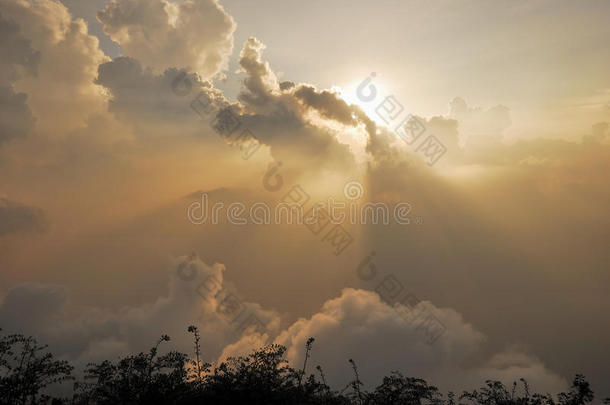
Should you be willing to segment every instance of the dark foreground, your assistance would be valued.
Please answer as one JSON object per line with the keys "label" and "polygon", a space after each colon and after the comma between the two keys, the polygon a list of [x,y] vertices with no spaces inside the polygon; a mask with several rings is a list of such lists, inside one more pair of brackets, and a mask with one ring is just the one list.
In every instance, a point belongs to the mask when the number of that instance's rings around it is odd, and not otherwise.
{"label": "dark foreground", "polygon": [[[32,338],[21,335],[0,335],[0,404],[239,404],[374,404],[491,405],[580,405],[593,401],[595,395],[583,375],[575,375],[570,391],[554,395],[533,393],[524,379],[508,387],[497,381],[486,381],[484,387],[474,391],[450,392],[445,396],[435,387],[421,379],[406,377],[396,372],[383,378],[381,384],[371,391],[365,391],[359,377],[356,363],[349,358],[345,372],[351,372],[353,379],[342,391],[332,390],[326,383],[323,369],[317,365],[315,374],[307,374],[307,361],[314,339],[310,337],[304,349],[306,361],[299,371],[289,366],[284,356],[285,347],[272,345],[259,349],[248,356],[232,358],[215,366],[200,361],[200,337],[196,326],[187,328],[194,338],[194,361],[185,353],[173,351],[163,355],[158,354],[159,346],[170,339],[164,335],[148,353],[141,353],[120,359],[116,362],[108,361],[89,365],[83,380],[76,380],[72,375],[73,367],[65,361],[58,361]],[[72,395],[62,398],[49,395],[50,389],[60,384],[73,384]],[[604,404],[610,404],[610,399],[605,399]]]}

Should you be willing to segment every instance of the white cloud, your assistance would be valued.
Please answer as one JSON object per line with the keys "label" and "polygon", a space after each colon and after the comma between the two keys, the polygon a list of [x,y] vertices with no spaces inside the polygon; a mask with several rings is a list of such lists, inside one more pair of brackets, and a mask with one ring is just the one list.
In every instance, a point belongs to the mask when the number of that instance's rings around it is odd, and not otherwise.
{"label": "white cloud", "polygon": [[[94,360],[106,359],[148,349],[161,334],[169,334],[172,339],[171,347],[191,354],[192,340],[186,329],[190,324],[197,325],[205,338],[202,342],[203,352],[208,359],[218,356],[226,345],[236,340],[242,332],[247,333],[256,330],[245,326],[251,324],[250,314],[257,318],[266,329],[255,329],[268,332],[277,331],[280,319],[271,311],[265,310],[257,304],[239,300],[245,311],[232,322],[234,314],[227,311],[227,296],[239,297],[223,280],[224,266],[220,264],[208,266],[196,258],[181,257],[176,260],[170,274],[168,294],[147,305],[125,307],[116,313],[97,308],[70,308],[67,289],[52,285],[26,284],[17,286],[8,292],[0,307],[0,323],[6,331],[30,334],[49,344],[52,351],[81,365]],[[68,310],[81,312],[76,318],[65,316]],[[22,317],[23,310],[28,313],[28,317]]]}
{"label": "white cloud", "polygon": [[[0,10],[3,16],[17,24],[24,39],[35,53],[38,62],[36,68],[29,69],[29,74],[19,75],[14,83],[15,92],[22,92],[28,95],[27,103],[37,121],[37,127],[54,136],[61,135],[67,131],[82,126],[89,115],[103,111],[105,106],[106,100],[102,87],[94,84],[98,65],[107,59],[98,46],[98,39],[88,34],[85,22],[80,19],[73,20],[65,6],[57,1],[45,0],[33,2],[21,0],[1,0]],[[26,61],[33,61],[32,57],[28,57]]]}
{"label": "white cloud", "polygon": [[105,33],[122,46],[125,55],[136,58],[145,65],[154,69],[157,74],[171,67],[185,68],[196,72],[206,79],[214,76],[225,68],[233,46],[233,33],[236,26],[231,16],[226,13],[216,0],[191,0],[178,3],[164,0],[116,0],[110,2],[103,11],[98,12],[98,18],[103,25]]}
{"label": "white cloud", "polygon": [[[413,377],[421,377],[444,390],[476,388],[487,379],[500,379],[509,384],[524,376],[535,390],[551,392],[565,388],[565,381],[534,357],[522,352],[509,351],[496,354],[489,359],[472,363],[479,354],[486,337],[464,321],[460,314],[449,308],[437,308],[429,303],[419,303],[417,307],[409,308],[401,305],[392,307],[382,301],[376,293],[357,289],[345,289],[339,297],[326,301],[319,312],[308,318],[301,318],[279,334],[275,342],[287,346],[287,356],[293,367],[300,368],[303,363],[305,343],[310,336],[316,339],[311,354],[309,373],[317,364],[321,365],[331,386],[342,389],[352,378],[348,359],[354,359],[359,368],[359,374],[366,387],[371,388],[381,383],[382,377],[395,369]],[[447,329],[432,345],[427,342],[426,331],[409,313],[417,310],[432,311]],[[260,344],[260,339],[247,335],[239,342],[226,348],[221,358],[244,353]]]}

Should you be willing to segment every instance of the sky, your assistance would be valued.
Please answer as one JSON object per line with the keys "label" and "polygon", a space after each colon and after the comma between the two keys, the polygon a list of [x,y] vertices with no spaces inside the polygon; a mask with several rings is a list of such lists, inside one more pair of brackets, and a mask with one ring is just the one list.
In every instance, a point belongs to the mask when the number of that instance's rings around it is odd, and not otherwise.
{"label": "sky", "polygon": [[[324,367],[332,386],[346,385],[350,358],[361,364],[362,380],[373,386],[392,370],[426,379],[443,389],[473,389],[492,377],[510,383],[524,376],[537,392],[563,391],[575,373],[586,374],[599,398],[610,396],[609,320],[607,290],[610,280],[610,192],[606,176],[610,167],[610,30],[608,1],[425,1],[127,0],[0,0],[0,328],[34,335],[77,365],[147,349],[161,334],[168,333],[177,349],[191,351],[186,326],[199,325],[207,361],[220,360],[274,341],[286,345],[289,361],[301,365],[306,338],[317,338],[311,361]],[[274,207],[288,199],[315,213],[315,202],[344,204],[346,219],[323,226],[246,218],[256,204]],[[244,312],[222,313],[230,297]],[[262,327],[241,327],[243,319],[256,320]],[[211,209],[222,203],[217,222]]]}

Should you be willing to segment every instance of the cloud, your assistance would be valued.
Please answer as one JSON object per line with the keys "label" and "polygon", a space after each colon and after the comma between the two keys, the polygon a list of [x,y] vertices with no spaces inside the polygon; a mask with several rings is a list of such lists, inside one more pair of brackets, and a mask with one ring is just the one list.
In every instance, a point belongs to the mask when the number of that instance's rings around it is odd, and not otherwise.
{"label": "cloud", "polygon": [[486,110],[479,107],[469,107],[464,99],[456,96],[449,104],[449,118],[456,119],[459,123],[459,130],[461,137],[461,141],[470,148],[488,148],[492,143],[496,143],[500,141],[504,131],[510,126],[512,122],[509,108],[503,105],[498,105]]}
{"label": "cloud", "polygon": [[[375,123],[363,112],[361,108],[355,105],[351,105],[341,98],[339,94],[335,92],[326,90],[318,90],[314,87],[309,85],[300,85],[294,89],[294,96],[302,102],[307,107],[316,111],[324,117],[349,126],[357,126],[362,123],[370,137],[374,137],[377,128]],[[285,89],[291,89],[295,86],[290,86]]]}
{"label": "cloud", "polygon": [[[541,391],[555,391],[564,389],[565,381],[534,357],[513,347],[485,358],[480,352],[486,338],[452,309],[436,307],[427,301],[410,306],[399,304],[392,306],[381,300],[377,293],[360,289],[345,288],[338,297],[327,300],[319,311],[282,329],[279,316],[257,304],[239,300],[236,312],[227,312],[227,299],[238,294],[223,280],[224,266],[218,263],[208,267],[195,256],[177,258],[171,271],[168,294],[147,305],[126,307],[114,313],[91,307],[75,320],[66,318],[68,296],[66,288],[53,285],[28,284],[16,286],[7,293],[0,307],[0,323],[9,331],[32,333],[51,344],[51,349],[80,365],[146,349],[164,332],[172,337],[172,348],[190,353],[192,343],[185,327],[194,323],[201,329],[203,358],[223,360],[229,356],[245,354],[272,341],[287,346],[287,358],[295,368],[302,364],[304,343],[311,336],[316,338],[310,361],[311,368],[320,363],[333,387],[340,388],[349,382],[348,359],[353,358],[359,366],[361,378],[369,388],[379,384],[383,376],[394,370],[425,378],[444,389],[475,388],[485,379],[500,379],[508,383],[525,376],[532,387]],[[433,343],[429,344],[426,329],[419,320],[421,311],[433,314],[445,329]],[[259,328],[240,328],[239,322],[247,317],[235,314],[253,315],[259,322]]]}
{"label": "cloud", "polygon": [[255,38],[251,37],[245,43],[240,53],[239,63],[241,67],[241,72],[245,73],[248,77],[243,81],[247,91],[242,92],[239,96],[242,101],[252,106],[256,106],[269,103],[275,94],[277,97],[280,87],[277,78],[267,62],[262,60],[261,56],[263,51],[266,47],[262,42]]}
{"label": "cloud", "polygon": [[6,18],[2,15],[2,11],[0,7],[0,104],[2,108],[0,112],[0,145],[8,140],[16,138],[22,138],[33,128],[35,120],[26,102],[28,95],[21,93],[15,94],[11,84],[19,77],[26,75],[36,75],[40,56],[39,52],[32,49],[30,41],[21,34],[19,26],[15,21]]}
{"label": "cloud", "polygon": [[[13,54],[13,63],[25,64],[27,74],[16,75],[13,85],[15,91],[27,94],[27,103],[37,121],[37,126],[45,135],[57,137],[82,125],[90,114],[103,111],[106,100],[101,87],[93,83],[99,64],[107,59],[98,46],[98,39],[88,34],[85,22],[81,19],[73,20],[65,6],[58,1],[46,0],[31,2],[20,0],[1,0],[0,11],[4,17],[19,27],[19,41],[15,42],[15,46],[20,46],[21,51]],[[12,26],[9,30],[14,38],[16,27]]]}
{"label": "cloud", "polygon": [[[15,331],[28,330],[35,328],[44,329],[50,327],[53,323],[57,321],[57,315],[62,311],[67,299],[67,292],[66,288],[58,285],[48,285],[31,283],[14,286],[5,296],[0,307],[0,318],[3,329],[7,329]],[[25,312],[28,316],[22,316]]]}
{"label": "cloud", "polygon": [[[287,357],[294,367],[302,366],[305,343],[310,336],[316,339],[311,355],[309,373],[317,364],[321,365],[331,385],[336,388],[343,388],[350,380],[348,359],[354,359],[359,366],[360,378],[369,389],[380,383],[383,376],[394,370],[413,376],[424,378],[443,389],[474,388],[486,379],[500,379],[509,384],[525,376],[530,384],[538,390],[551,392],[565,388],[565,381],[534,357],[511,348],[506,352],[497,353],[486,359],[475,360],[486,337],[464,321],[460,314],[449,308],[437,308],[428,302],[421,302],[413,307],[398,305],[393,307],[382,301],[376,293],[359,289],[344,289],[339,297],[326,301],[320,311],[307,318],[301,318],[278,335],[274,342],[287,346]],[[425,329],[418,320],[418,311],[432,312],[446,328],[443,334],[432,344],[428,344]],[[221,358],[245,353],[260,342],[256,337],[246,336],[239,342],[226,348]]]}
{"label": "cloud", "polygon": [[609,127],[610,129],[610,124],[607,122],[600,122],[593,125],[592,128],[591,134],[585,135],[583,137],[583,142],[588,143],[599,143],[604,141],[610,134]]}
{"label": "cloud", "polygon": [[125,55],[136,58],[146,66],[151,68],[158,74],[171,67],[177,67],[196,72],[204,78],[211,78],[225,68],[233,46],[233,33],[236,26],[231,16],[226,13],[216,0],[195,0],[180,2],[157,0],[119,0],[108,3],[105,9],[98,13],[98,18],[104,27],[104,32],[121,45]]}
{"label": "cloud", "polygon": [[[286,107],[297,108],[293,101],[298,101],[301,106],[315,111],[325,118],[336,121],[347,126],[356,126],[361,123],[365,124],[370,133],[370,125],[374,129],[374,124],[358,106],[348,104],[337,92],[326,90],[317,90],[313,85],[299,84],[289,81],[279,83],[277,77],[267,61],[262,60],[262,52],[266,47],[262,42],[252,36],[245,43],[240,55],[239,61],[241,68],[240,72],[247,74],[244,83],[246,90],[239,94],[239,98],[254,111],[264,106],[282,104]],[[261,111],[265,111],[264,107]]]}
{"label": "cloud", "polygon": [[[7,35],[0,49],[0,99],[9,107],[0,112],[0,179],[7,192],[31,201],[45,201],[45,215],[54,225],[47,237],[4,245],[0,260],[6,287],[29,279],[54,277],[66,283],[79,301],[128,306],[117,312],[93,307],[75,320],[70,317],[68,295],[48,292],[64,301],[58,307],[41,297],[39,306],[51,308],[58,325],[42,331],[65,353],[82,361],[145,349],[162,333],[169,333],[185,352],[192,346],[183,329],[198,318],[209,326],[209,358],[266,341],[265,335],[249,334],[240,341],[188,283],[174,276],[165,292],[163,258],[189,247],[232,267],[241,291],[262,305],[247,304],[263,317],[266,307],[281,308],[289,317],[308,316],[284,331],[294,353],[302,352],[301,328],[312,327],[321,334],[341,332],[317,323],[320,303],[334,300],[344,286],[363,287],[350,273],[362,254],[376,248],[380,264],[413,284],[433,302],[454,308],[487,334],[494,355],[483,360],[474,348],[475,365],[466,370],[439,347],[422,349],[422,365],[438,359],[445,368],[480,381],[499,371],[550,376],[546,363],[566,375],[576,371],[591,374],[604,345],[592,340],[580,358],[563,355],[564,347],[583,343],[582,331],[608,332],[610,324],[594,315],[604,302],[600,286],[607,285],[608,193],[605,175],[609,170],[608,125],[600,122],[584,138],[523,140],[510,144],[502,139],[511,118],[507,107],[473,108],[460,98],[453,101],[448,116],[418,117],[448,149],[434,169],[386,128],[370,120],[357,106],[347,104],[333,91],[294,81],[280,81],[264,57],[262,40],[250,38],[239,55],[245,85],[237,102],[231,102],[205,79],[220,71],[230,52],[229,28],[215,3],[116,2],[103,11],[109,29],[122,39],[126,56],[111,61],[101,52],[81,20],[74,20],[57,1],[0,0],[0,30]],[[352,227],[355,243],[340,257],[333,257],[329,243],[305,229],[270,227],[191,226],[185,218],[186,208],[195,198],[182,199],[193,190],[249,188],[231,195],[231,202],[277,201],[297,183],[315,200],[342,195],[347,180],[362,181],[366,201],[392,202],[407,201],[423,223],[406,227]],[[410,339],[410,325],[376,318],[388,310],[354,289],[336,305],[372,304],[375,316],[359,318],[362,322]],[[216,19],[222,32],[180,39],[184,25],[199,23],[179,7],[212,6],[212,12],[198,20]],[[33,208],[14,211],[23,204],[4,202],[3,212],[22,212],[1,225],[25,232],[38,232]],[[237,144],[242,130],[249,130],[264,146],[254,159],[245,161],[225,143]],[[384,342],[359,336],[351,313],[346,312],[332,321],[344,325],[354,352],[363,352],[363,342],[384,346]],[[448,323],[456,319],[461,351],[476,347],[478,333],[470,332],[449,310],[436,308]],[[209,123],[232,113],[240,127],[215,134]],[[519,349],[501,349],[521,340],[529,342],[545,363]],[[210,102],[206,121],[190,108],[194,101]],[[283,188],[274,194],[263,187],[266,180],[282,179]],[[41,287],[14,292],[35,303]],[[276,175],[266,171],[270,158],[283,163]],[[345,358],[337,356],[331,363],[344,375]],[[217,42],[216,50],[186,41]],[[130,285],[141,285],[144,276],[150,288],[133,290]],[[401,360],[412,361],[417,355],[408,350]],[[552,335],[557,328],[570,331],[558,337]],[[203,62],[196,55],[213,55]],[[550,327],[539,327],[542,318]]]}
{"label": "cloud", "polygon": [[[32,334],[50,345],[51,350],[81,366],[91,361],[111,358],[121,355],[145,350],[151,346],[161,334],[170,334],[173,348],[190,354],[192,346],[191,338],[186,331],[187,325],[197,324],[203,337],[202,350],[207,358],[217,357],[226,345],[237,340],[242,333],[250,333],[255,325],[261,325],[260,331],[264,333],[276,332],[279,326],[279,317],[273,311],[265,310],[259,304],[238,300],[244,311],[238,318],[229,303],[239,293],[222,279],[225,268],[222,264],[207,265],[194,256],[176,258],[171,268],[167,294],[148,304],[124,307],[115,312],[93,307],[71,307],[67,289],[56,285],[22,284],[9,290],[0,306],[0,323],[7,332]],[[67,311],[76,312],[77,316],[67,316]],[[29,316],[23,316],[24,310]]]}
{"label": "cloud", "polygon": [[[349,145],[338,138],[346,126],[355,131],[364,122],[365,116],[359,108],[347,104],[336,93],[324,90],[319,91],[312,86],[285,81],[280,84],[269,64],[262,57],[262,53],[265,48],[264,44],[256,38],[249,38],[245,43],[240,54],[240,72],[245,73],[244,85],[245,89],[238,95],[242,105],[233,107],[245,127],[250,129],[259,140],[270,147],[271,154],[276,161],[290,162],[286,169],[301,172],[315,168],[325,170],[330,168],[343,172],[352,170],[354,165],[354,152]],[[329,125],[329,120],[339,124]]]}
{"label": "cloud", "polygon": [[[197,120],[198,115],[189,104],[199,105],[194,100],[209,102],[207,107],[212,115],[228,104],[223,95],[207,81],[202,81],[198,75],[174,68],[168,69],[161,74],[156,74],[149,68],[142,67],[138,60],[130,57],[119,57],[111,61],[100,65],[96,82],[108,89],[111,97],[108,105],[109,111],[126,124],[138,129],[138,133],[146,137],[155,133],[174,136],[201,131],[202,124]],[[213,132],[208,128],[208,135]]]}
{"label": "cloud", "polygon": [[44,231],[46,227],[46,222],[44,213],[41,209],[29,206],[9,200],[5,198],[0,198],[0,237],[11,234],[32,233],[36,233]]}
{"label": "cloud", "polygon": [[[261,143],[268,146],[273,158],[287,162],[286,170],[305,171],[309,168],[352,170],[354,163],[354,156],[349,146],[338,140],[342,127],[347,126],[356,130],[363,125],[367,131],[375,131],[375,125],[358,107],[346,104],[336,93],[324,90],[320,91],[309,85],[294,85],[281,87],[268,63],[262,59],[263,43],[251,37],[245,44],[240,56],[241,71],[247,75],[244,81],[244,91],[238,96],[241,102],[231,103],[210,83],[188,69],[168,68],[159,74],[133,57],[120,57],[100,65],[95,83],[105,87],[110,97],[108,110],[124,123],[134,128],[142,138],[155,134],[168,136],[201,135],[208,138],[220,135],[229,143],[238,145],[252,138],[240,138],[240,134],[249,133]],[[332,120],[340,125],[334,128],[322,120]],[[222,127],[226,120],[236,125],[230,128]]]}
{"label": "cloud", "polygon": [[12,83],[20,74],[36,74],[37,69],[40,57],[40,53],[32,49],[30,41],[21,34],[19,25],[15,21],[4,18],[0,10],[0,84],[5,84]]}
{"label": "cloud", "polygon": [[26,103],[27,95],[23,93],[15,94],[11,87],[0,86],[0,104],[2,108],[0,111],[0,145],[5,142],[15,138],[23,138],[29,133],[34,126],[35,120],[30,109]]}

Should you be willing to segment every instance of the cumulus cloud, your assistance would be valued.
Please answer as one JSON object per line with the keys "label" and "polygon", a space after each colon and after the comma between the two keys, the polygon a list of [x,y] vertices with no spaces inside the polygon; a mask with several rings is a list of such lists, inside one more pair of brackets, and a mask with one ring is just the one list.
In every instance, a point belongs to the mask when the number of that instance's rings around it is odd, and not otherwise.
{"label": "cumulus cloud", "polygon": [[[452,309],[434,307],[430,302],[421,302],[411,307],[400,304],[392,306],[382,300],[376,293],[358,289],[344,289],[339,297],[326,301],[319,312],[307,318],[301,318],[279,334],[274,342],[288,346],[287,355],[290,362],[297,368],[303,361],[305,343],[310,336],[316,339],[309,364],[322,366],[330,384],[336,388],[341,388],[349,382],[349,368],[348,359],[354,359],[358,366],[361,379],[369,389],[380,383],[382,377],[394,369],[409,375],[425,378],[444,389],[475,387],[486,379],[499,379],[509,383],[525,376],[531,385],[542,391],[551,391],[566,388],[564,379],[548,369],[536,358],[513,348],[477,362],[472,361],[486,338]],[[429,345],[417,313],[421,311],[431,311],[446,328],[438,339]],[[246,352],[261,341],[255,337],[246,336],[241,341],[226,348],[221,358]]]}
{"label": "cumulus cloud", "polygon": [[18,63],[25,63],[31,73],[18,76],[13,84],[16,92],[22,92],[28,95],[27,103],[37,120],[37,125],[44,133],[56,136],[83,125],[89,115],[103,110],[106,100],[101,87],[93,83],[99,64],[107,59],[98,46],[98,39],[88,34],[85,22],[81,19],[74,20],[66,8],[59,1],[47,0],[32,2],[21,0],[1,0],[0,11],[4,17],[18,26],[21,40],[13,44],[23,49],[15,56]]}
{"label": "cumulus cloud", "polygon": [[0,112],[0,144],[14,138],[22,138],[31,130],[34,124],[34,118],[26,102],[28,95],[21,93],[15,93],[11,84],[19,77],[26,75],[36,75],[40,53],[32,49],[30,41],[21,34],[19,26],[15,21],[4,18],[0,7],[0,104],[2,108]]}
{"label": "cumulus cloud", "polygon": [[[9,290],[4,298],[0,307],[0,318],[4,329],[9,329],[14,331],[31,330],[35,327],[41,329],[48,328],[53,322],[57,321],[57,317],[62,311],[67,298],[67,292],[66,288],[58,285],[50,285],[36,284],[35,283],[18,285]],[[25,312],[28,316],[22,316]]]}
{"label": "cumulus cloud", "polygon": [[337,92],[326,90],[318,90],[314,86],[287,81],[279,83],[277,77],[268,63],[262,59],[262,53],[265,48],[264,44],[256,38],[251,37],[246,42],[240,54],[240,71],[248,75],[244,81],[245,89],[239,97],[252,111],[265,111],[265,107],[274,106],[277,110],[279,106],[295,109],[302,107],[305,111],[299,111],[300,115],[309,110],[313,110],[323,117],[340,123],[349,126],[365,125],[370,136],[374,135],[376,127],[374,123],[358,106],[348,104]]}
{"label": "cumulus cloud", "polygon": [[19,25],[15,21],[4,18],[0,11],[0,84],[5,84],[13,82],[20,74],[36,74],[37,69],[40,57],[40,53],[32,49],[30,41],[21,34]]}
{"label": "cumulus cloud", "polygon": [[223,95],[207,81],[202,81],[198,75],[174,68],[168,69],[161,74],[155,74],[150,68],[142,67],[138,60],[128,57],[119,57],[111,61],[100,65],[96,82],[108,89],[110,94],[109,111],[126,124],[138,129],[138,133],[145,135],[156,133],[174,136],[181,135],[202,129],[197,123],[197,107],[202,103],[206,103],[206,110],[211,117],[228,104]]}
{"label": "cumulus cloud", "polygon": [[40,209],[9,200],[5,198],[0,198],[0,237],[10,234],[21,233],[36,233],[45,230],[46,224],[44,212]]}
{"label": "cumulus cloud", "polygon": [[[302,102],[305,106],[318,112],[321,116],[349,126],[356,126],[363,125],[366,132],[369,138],[369,144],[373,142],[377,133],[377,126],[375,122],[369,118],[363,110],[358,106],[352,104],[348,104],[338,93],[327,90],[318,90],[311,86],[303,84],[294,89],[294,96]],[[295,86],[290,86],[289,89]]]}
{"label": "cumulus cloud", "polygon": [[[304,343],[311,336],[317,338],[309,364],[322,366],[332,387],[340,388],[349,382],[347,359],[353,358],[360,367],[361,378],[369,388],[379,384],[383,376],[394,370],[425,378],[444,389],[476,387],[486,378],[500,379],[508,383],[525,376],[531,385],[540,391],[556,391],[564,388],[566,382],[534,357],[514,348],[482,358],[479,353],[486,338],[455,311],[448,308],[438,308],[428,302],[420,302],[411,306],[404,304],[391,305],[381,300],[377,293],[360,289],[345,288],[339,296],[326,301],[318,312],[281,329],[279,316],[257,304],[235,299],[237,292],[230,288],[222,276],[226,269],[222,264],[206,265],[194,256],[177,258],[171,271],[168,293],[154,302],[137,307],[125,307],[116,314],[90,307],[79,320],[65,319],[65,313],[68,297],[66,289],[61,286],[30,284],[16,286],[8,292],[0,307],[0,323],[9,330],[35,334],[51,343],[51,348],[80,365],[145,349],[162,333],[170,334],[173,348],[189,352],[192,344],[185,328],[192,323],[198,325],[202,336],[202,350],[206,358],[221,361],[230,356],[244,354],[271,342],[287,346],[287,358],[296,368],[302,363]],[[431,344],[419,319],[422,312],[432,313],[444,329]],[[239,323],[252,317],[257,320],[242,327]]]}
{"label": "cumulus cloud", "polygon": [[263,51],[266,47],[262,42],[255,38],[251,37],[245,43],[240,53],[239,63],[241,67],[241,71],[248,75],[244,81],[244,84],[247,91],[242,92],[239,97],[246,103],[250,105],[255,106],[267,104],[280,89],[280,86],[276,76],[269,66],[268,62],[262,60],[261,56]]}
{"label": "cumulus cloud", "polygon": [[[99,308],[78,308],[70,307],[68,292],[65,288],[53,285],[25,284],[14,287],[6,295],[0,307],[0,323],[6,331],[32,334],[50,344],[51,349],[82,366],[90,361],[110,358],[129,353],[145,350],[152,345],[161,334],[170,334],[173,348],[190,353],[192,344],[186,329],[191,324],[199,325],[200,333],[206,338],[202,342],[204,354],[209,358],[217,357],[226,345],[237,340],[244,333],[277,333],[280,318],[273,311],[265,310],[260,305],[239,299],[236,290],[224,280],[225,267],[221,264],[207,265],[194,256],[184,256],[175,260],[169,273],[168,293],[149,304],[125,307],[115,313]],[[66,316],[67,308],[81,314],[74,317]],[[237,298],[238,308],[233,307]],[[24,310],[29,316],[23,316]]]}
{"label": "cumulus cloud", "polygon": [[[109,96],[109,111],[126,124],[133,127],[143,136],[162,134],[173,136],[202,134],[206,137],[221,135],[227,142],[234,144],[251,141],[251,137],[239,137],[245,131],[250,134],[259,142],[269,147],[273,159],[289,162],[293,169],[304,170],[306,166],[324,169],[333,168],[348,170],[354,166],[354,156],[350,146],[337,139],[345,126],[356,129],[360,128],[373,135],[377,126],[357,106],[349,105],[334,92],[316,89],[311,85],[295,84],[280,86],[275,75],[268,63],[261,58],[265,46],[257,39],[251,38],[246,41],[240,55],[241,72],[245,74],[244,89],[239,96],[240,102],[231,103],[209,82],[204,80],[198,74],[186,69],[169,68],[159,73],[132,57],[120,57],[100,65],[95,83],[107,89]],[[322,120],[330,120],[340,124],[333,127]],[[209,125],[202,126],[201,121]]]}
{"label": "cumulus cloud", "polygon": [[246,74],[244,89],[239,96],[240,102],[230,102],[208,81],[202,79],[200,75],[188,69],[169,68],[159,73],[132,57],[121,57],[100,65],[96,83],[105,87],[110,97],[109,110],[124,123],[133,127],[143,136],[154,134],[163,134],[172,136],[191,135],[201,135],[205,138],[221,136],[227,143],[240,145],[255,138],[257,142],[268,146],[274,159],[286,161],[285,170],[297,169],[301,172],[308,167],[345,169],[353,166],[353,155],[348,145],[342,143],[336,139],[342,128],[334,128],[316,119],[317,116],[336,121],[344,125],[359,125],[358,119],[346,120],[341,109],[346,109],[356,117],[366,117],[357,107],[349,106],[334,93],[324,91],[320,92],[310,86],[303,85],[279,86],[276,76],[267,62],[262,59],[263,43],[251,37],[245,44],[240,56],[241,72]]}
{"label": "cumulus cloud", "polygon": [[5,142],[14,138],[21,138],[26,136],[34,126],[35,120],[30,109],[26,103],[27,95],[23,93],[14,94],[12,88],[5,86],[0,86],[0,104],[2,108],[0,111],[0,145]]}
{"label": "cumulus cloud", "polygon": [[185,68],[196,72],[204,78],[211,78],[225,68],[233,46],[234,21],[215,0],[191,0],[183,2],[176,2],[161,0],[112,0],[103,11],[98,12],[98,18],[104,27],[104,32],[121,45],[125,55],[136,58],[146,66],[151,68],[158,74],[171,67]]}
{"label": "cumulus cloud", "polygon": [[[278,161],[290,162],[292,169],[303,171],[305,167],[321,169],[332,169],[345,172],[354,168],[354,154],[350,145],[339,140],[339,135],[346,126],[353,129],[363,124],[369,130],[372,123],[358,107],[348,105],[337,93],[324,90],[320,91],[309,85],[285,81],[280,84],[269,64],[262,57],[262,53],[265,48],[264,44],[256,38],[249,38],[245,43],[240,55],[241,72],[246,74],[244,81],[244,89],[239,96],[242,106],[238,109],[239,117],[246,127],[250,128],[258,139],[270,147],[271,154]],[[340,125],[328,125],[328,120],[334,121]]]}
{"label": "cumulus cloud", "polygon": [[346,125],[350,125],[355,126],[357,122],[354,116],[354,110],[342,99],[335,93],[324,90],[318,92],[313,86],[301,85],[295,90],[294,95],[307,106],[319,111],[321,115],[327,118],[336,120]]}

